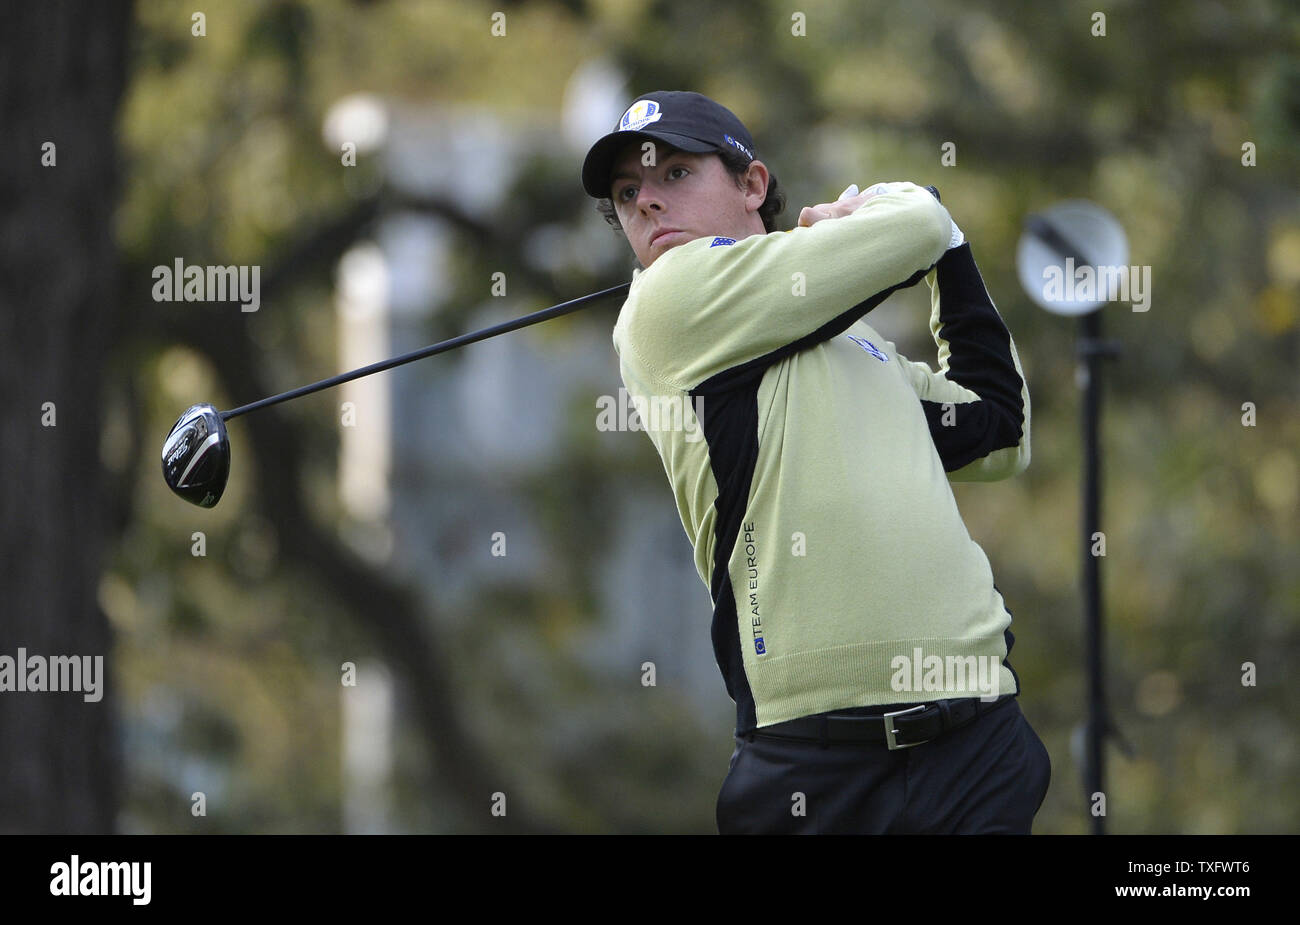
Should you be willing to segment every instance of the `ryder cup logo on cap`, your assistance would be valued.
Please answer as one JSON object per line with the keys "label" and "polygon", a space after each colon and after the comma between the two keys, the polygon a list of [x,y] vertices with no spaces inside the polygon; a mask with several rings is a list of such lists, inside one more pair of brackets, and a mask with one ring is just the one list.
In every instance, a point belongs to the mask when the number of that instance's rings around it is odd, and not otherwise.
{"label": "ryder cup logo on cap", "polygon": [[636,131],[651,123],[658,121],[662,116],[662,108],[657,102],[650,100],[638,100],[622,116],[619,127],[620,131]]}

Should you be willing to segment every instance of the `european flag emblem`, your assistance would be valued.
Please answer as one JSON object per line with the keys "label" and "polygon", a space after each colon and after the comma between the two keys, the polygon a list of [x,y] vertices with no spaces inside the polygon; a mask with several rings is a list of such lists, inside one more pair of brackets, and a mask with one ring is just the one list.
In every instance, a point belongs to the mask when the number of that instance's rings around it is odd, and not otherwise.
{"label": "european flag emblem", "polygon": [[709,246],[712,247],[727,245],[734,245],[737,239],[724,237],[715,237]]}
{"label": "european flag emblem", "polygon": [[763,637],[755,637],[754,643],[757,655],[762,655],[766,653],[765,643]]}

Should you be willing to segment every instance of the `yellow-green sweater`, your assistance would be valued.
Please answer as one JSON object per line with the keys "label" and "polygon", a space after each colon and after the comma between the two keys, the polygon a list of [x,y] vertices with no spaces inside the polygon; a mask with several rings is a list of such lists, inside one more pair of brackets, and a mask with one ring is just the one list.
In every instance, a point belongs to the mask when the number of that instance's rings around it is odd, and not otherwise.
{"label": "yellow-green sweater", "polygon": [[[903,183],[844,217],[802,228],[740,239],[702,238],[672,249],[635,277],[612,334],[625,386],[644,413],[642,423],[661,456],[699,573],[713,597],[713,648],[737,712],[737,733],[801,716],[850,707],[1018,692],[1018,681],[1008,662],[1011,620],[984,553],[967,533],[949,484],[950,479],[994,480],[1020,472],[1029,462],[1029,396],[1014,345],[979,276],[968,243],[947,251],[951,227],[947,210],[925,188]],[[937,344],[939,371],[908,360],[861,318],[890,294],[924,278],[932,289],[931,329]],[[976,690],[975,664],[989,666],[988,685]]]}

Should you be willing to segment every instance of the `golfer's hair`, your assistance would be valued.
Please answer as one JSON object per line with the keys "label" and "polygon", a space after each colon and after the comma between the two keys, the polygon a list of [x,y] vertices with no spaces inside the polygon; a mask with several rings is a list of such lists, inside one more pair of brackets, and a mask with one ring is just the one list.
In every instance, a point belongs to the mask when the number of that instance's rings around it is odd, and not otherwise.
{"label": "golfer's hair", "polygon": [[[766,232],[777,231],[776,217],[784,210],[786,203],[785,193],[781,188],[775,174],[769,172],[768,184],[766,197],[758,211]],[[715,152],[737,184],[738,188],[745,188],[742,179],[751,161],[738,151],[727,150]],[[618,234],[623,234],[622,227],[611,199],[603,198],[596,203],[596,209]]]}

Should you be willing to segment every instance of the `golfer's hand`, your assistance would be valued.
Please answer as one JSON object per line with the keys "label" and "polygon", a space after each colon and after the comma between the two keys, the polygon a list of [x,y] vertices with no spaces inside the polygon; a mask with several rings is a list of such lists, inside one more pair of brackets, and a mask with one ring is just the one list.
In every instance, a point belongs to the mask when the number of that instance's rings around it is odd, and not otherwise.
{"label": "golfer's hand", "polygon": [[829,218],[836,218],[851,214],[863,205],[867,200],[902,184],[881,182],[874,185],[859,193],[857,184],[851,184],[835,202],[806,207],[801,211],[798,224],[803,227],[809,227],[818,221]]}
{"label": "golfer's hand", "polygon": [[[873,196],[886,192],[903,184],[897,182],[880,182],[859,193],[856,184],[850,184],[835,203],[827,203],[805,208],[801,211],[798,224],[807,227],[825,218],[835,218],[850,214]],[[951,230],[948,250],[961,246],[966,240],[963,232],[950,217]],[[927,187],[938,200],[938,192],[931,187]]]}
{"label": "golfer's hand", "polygon": [[825,203],[802,208],[797,225],[804,227],[809,227],[821,220],[841,217],[851,214],[869,199],[880,192],[883,185],[879,184],[859,193],[856,184],[852,184],[834,203]]}

